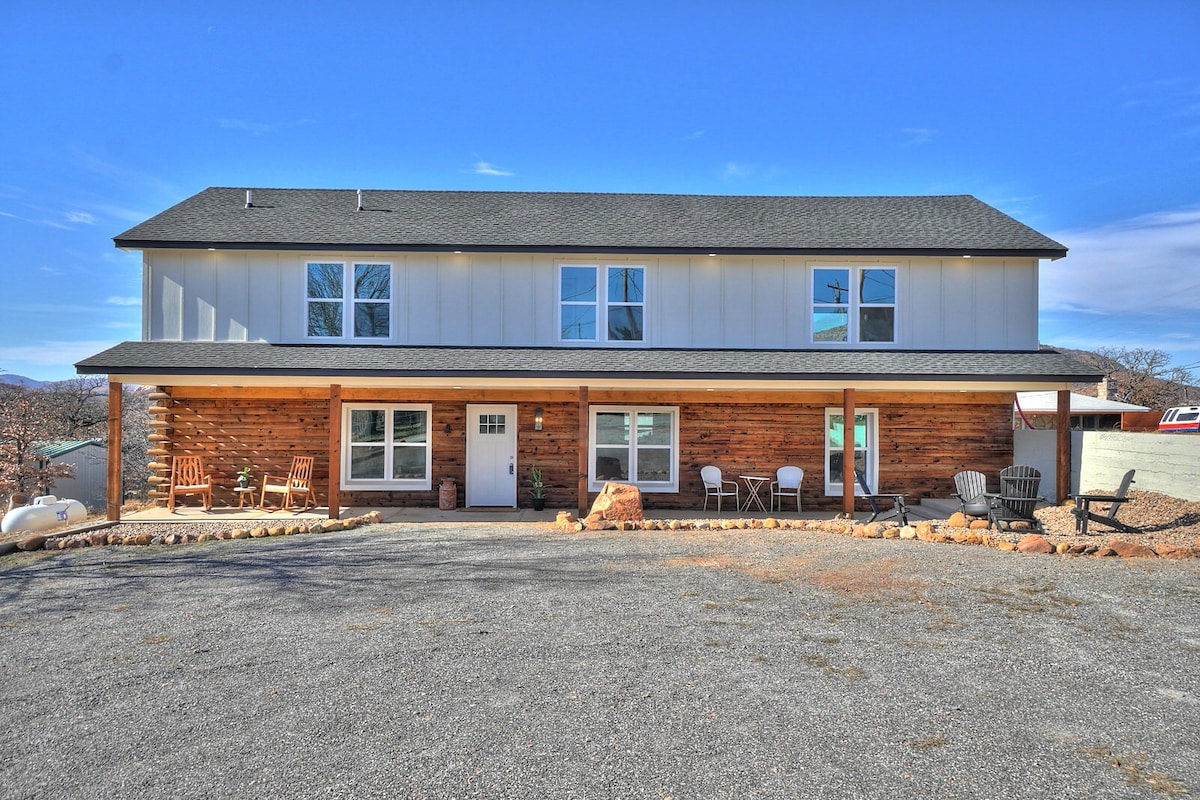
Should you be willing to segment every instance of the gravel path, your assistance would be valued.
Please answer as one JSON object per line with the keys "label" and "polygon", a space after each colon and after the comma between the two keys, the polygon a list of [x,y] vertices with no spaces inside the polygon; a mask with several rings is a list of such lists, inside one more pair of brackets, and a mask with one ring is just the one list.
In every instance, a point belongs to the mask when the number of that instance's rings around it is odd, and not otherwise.
{"label": "gravel path", "polygon": [[743,798],[747,797],[1154,798],[1200,793],[1200,561],[1050,558],[928,543],[854,539],[799,531],[565,534],[537,526],[391,524],[338,533],[155,548],[113,547],[13,555],[0,562],[1,796],[16,797]]}

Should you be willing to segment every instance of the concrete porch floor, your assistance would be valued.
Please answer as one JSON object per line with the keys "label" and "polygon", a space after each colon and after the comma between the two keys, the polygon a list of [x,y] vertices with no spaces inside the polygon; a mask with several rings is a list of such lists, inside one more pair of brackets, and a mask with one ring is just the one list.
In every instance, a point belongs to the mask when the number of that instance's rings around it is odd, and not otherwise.
{"label": "concrete porch floor", "polygon": [[[215,506],[209,511],[194,505],[177,505],[174,514],[165,508],[145,509],[122,515],[122,523],[183,523],[206,522],[235,523],[311,523],[329,518],[328,507],[319,507],[303,512],[284,510],[239,509],[235,507]],[[534,510],[529,508],[463,508],[447,511],[434,508],[398,507],[342,507],[338,515],[340,519],[364,515],[372,511],[381,512],[384,522],[450,522],[463,524],[505,522],[553,522],[561,509]],[[694,509],[648,509],[644,512],[647,519],[728,519],[759,518],[826,520],[835,518],[838,512],[828,511],[800,512],[724,511],[720,513]],[[943,508],[944,501],[926,501],[927,505],[909,505],[909,520],[943,519],[951,513]],[[869,512],[860,511],[857,516],[865,521],[869,516]]]}

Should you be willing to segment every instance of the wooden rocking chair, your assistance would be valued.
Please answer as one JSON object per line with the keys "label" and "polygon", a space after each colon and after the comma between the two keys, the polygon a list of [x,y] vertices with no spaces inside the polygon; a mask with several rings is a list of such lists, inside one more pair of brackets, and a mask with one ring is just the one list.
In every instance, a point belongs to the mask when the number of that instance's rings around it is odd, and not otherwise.
{"label": "wooden rocking chair", "polygon": [[180,456],[173,457],[168,500],[169,512],[174,514],[177,496],[200,494],[205,511],[212,510],[213,479],[211,474],[205,474],[200,456]]}
{"label": "wooden rocking chair", "polygon": [[291,508],[295,503],[295,499],[302,496],[305,502],[300,511],[302,512],[314,507],[313,500],[312,476],[314,457],[295,456],[289,473],[286,477],[268,475],[264,476],[262,489],[260,495],[259,508],[266,510],[265,498],[268,493],[283,495],[280,508]]}

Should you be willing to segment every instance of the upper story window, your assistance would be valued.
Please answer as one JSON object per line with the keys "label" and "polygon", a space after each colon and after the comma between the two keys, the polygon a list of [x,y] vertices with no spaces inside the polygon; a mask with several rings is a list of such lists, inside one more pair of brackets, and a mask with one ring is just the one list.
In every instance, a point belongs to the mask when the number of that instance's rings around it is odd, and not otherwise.
{"label": "upper story window", "polygon": [[644,341],[645,284],[645,268],[640,266],[599,265],[564,265],[560,267],[559,300],[560,339],[566,341],[631,342]]}
{"label": "upper story window", "polygon": [[843,268],[821,267],[813,270],[812,338],[815,343],[894,343],[896,339],[896,272],[895,268],[863,267]]}
{"label": "upper story window", "polygon": [[307,315],[307,336],[316,338],[388,339],[391,335],[391,265],[386,263],[308,262],[307,267],[306,295]]}

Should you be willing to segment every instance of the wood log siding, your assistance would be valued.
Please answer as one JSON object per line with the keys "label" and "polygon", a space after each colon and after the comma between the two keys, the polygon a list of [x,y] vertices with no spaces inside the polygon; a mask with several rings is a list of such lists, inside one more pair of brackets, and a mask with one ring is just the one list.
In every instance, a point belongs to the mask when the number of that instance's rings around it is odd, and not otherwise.
{"label": "wood log siding", "polygon": [[[806,510],[839,511],[842,498],[824,495],[824,408],[840,406],[837,392],[775,393],[623,392],[592,390],[591,404],[674,405],[680,412],[679,493],[642,495],[646,508],[701,508],[704,500],[698,469],[709,463],[720,466],[731,480],[742,474],[772,475],[777,467],[790,463],[806,470],[801,499]],[[214,387],[170,387],[168,449],[173,454],[201,454],[206,467],[225,476],[216,489],[217,503],[237,504],[232,490],[240,466],[250,465],[257,486],[265,473],[285,474],[294,455],[316,456],[315,481],[321,505],[328,498],[328,389],[222,389]],[[879,490],[905,492],[911,499],[952,496],[954,473],[971,468],[992,476],[1012,463],[1011,393],[883,393],[858,391],[855,406],[879,411]],[[440,479],[450,477],[457,481],[459,506],[464,500],[467,402],[517,403],[518,407],[518,506],[530,506],[527,481],[531,467],[539,466],[549,487],[547,507],[574,509],[577,497],[578,451],[578,407],[575,392],[416,392],[343,388],[342,402],[432,403],[431,436],[433,463],[430,491],[341,492],[343,506],[437,507]],[[533,408],[544,408],[543,431],[533,431]]]}

